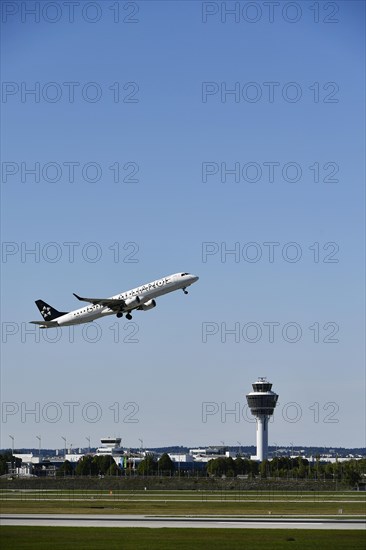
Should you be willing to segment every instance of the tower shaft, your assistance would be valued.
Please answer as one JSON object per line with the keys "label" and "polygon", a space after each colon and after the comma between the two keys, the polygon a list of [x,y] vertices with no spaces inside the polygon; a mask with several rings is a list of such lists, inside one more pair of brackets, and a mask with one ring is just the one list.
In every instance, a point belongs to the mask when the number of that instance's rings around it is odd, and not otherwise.
{"label": "tower shaft", "polygon": [[257,430],[256,435],[257,459],[261,461],[266,460],[268,456],[268,425],[269,417],[265,415],[260,415],[256,417],[256,426]]}

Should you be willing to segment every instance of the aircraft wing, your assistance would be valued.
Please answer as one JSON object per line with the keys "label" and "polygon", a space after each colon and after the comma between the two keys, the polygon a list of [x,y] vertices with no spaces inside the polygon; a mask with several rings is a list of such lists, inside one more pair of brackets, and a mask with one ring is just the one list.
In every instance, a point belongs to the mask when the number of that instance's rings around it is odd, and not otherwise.
{"label": "aircraft wing", "polygon": [[44,328],[58,327],[58,323],[55,321],[46,321],[42,320],[44,321],[30,321],[31,324],[34,324],[39,325]]}
{"label": "aircraft wing", "polygon": [[74,293],[74,295],[78,300],[91,303],[95,305],[99,305],[110,308],[110,309],[115,310],[120,310],[121,307],[125,306],[125,301],[122,299],[100,298],[89,298],[81,297]]}

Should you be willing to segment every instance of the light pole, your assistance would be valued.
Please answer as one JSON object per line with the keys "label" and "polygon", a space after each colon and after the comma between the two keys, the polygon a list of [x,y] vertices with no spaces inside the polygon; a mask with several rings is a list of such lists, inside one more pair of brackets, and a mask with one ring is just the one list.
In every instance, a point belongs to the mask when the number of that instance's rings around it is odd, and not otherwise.
{"label": "light pole", "polygon": [[39,459],[40,461],[41,451],[41,436],[36,436],[37,440],[38,438],[39,446]]}
{"label": "light pole", "polygon": [[291,448],[290,464],[291,472],[291,477],[293,480],[293,466],[294,468],[293,461],[293,447],[294,443],[292,442],[290,442]]}
{"label": "light pole", "polygon": [[278,443],[273,442],[276,447],[276,455],[277,471],[277,479],[279,476],[279,471],[278,456]]}
{"label": "light pole", "polygon": [[10,435],[9,436],[12,441],[12,456],[14,453],[14,436]]}
{"label": "light pole", "polygon": [[236,442],[239,444],[239,456],[241,456],[241,449],[242,443],[239,441]]}
{"label": "light pole", "polygon": [[64,443],[64,460],[66,457],[66,449],[67,445],[66,442],[66,438],[62,436],[60,437],[63,439]]}
{"label": "light pole", "polygon": [[86,440],[88,441],[89,455],[90,453],[90,436],[89,436],[87,438],[86,436]]}
{"label": "light pole", "polygon": [[142,454],[143,444],[143,440],[141,439],[139,439],[140,445],[140,451]]}

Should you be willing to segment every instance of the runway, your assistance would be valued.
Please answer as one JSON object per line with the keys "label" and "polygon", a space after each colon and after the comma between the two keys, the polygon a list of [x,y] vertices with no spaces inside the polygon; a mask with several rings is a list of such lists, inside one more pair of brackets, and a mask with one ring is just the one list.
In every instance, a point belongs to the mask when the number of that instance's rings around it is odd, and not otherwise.
{"label": "runway", "polygon": [[366,521],[362,519],[302,518],[277,518],[249,517],[243,518],[222,516],[218,517],[174,517],[160,516],[126,515],[50,514],[1,514],[0,519],[1,525],[18,526],[53,526],[86,527],[133,527],[156,528],[215,528],[246,529],[250,528],[271,529],[331,529],[366,530]]}

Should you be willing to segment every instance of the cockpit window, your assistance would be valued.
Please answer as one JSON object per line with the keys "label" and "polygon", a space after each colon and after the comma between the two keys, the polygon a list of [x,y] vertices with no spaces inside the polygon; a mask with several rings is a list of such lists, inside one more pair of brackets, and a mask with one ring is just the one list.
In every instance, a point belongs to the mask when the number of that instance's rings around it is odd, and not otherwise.
{"label": "cockpit window", "polygon": [[189,275],[189,273],[182,273],[181,276]]}

